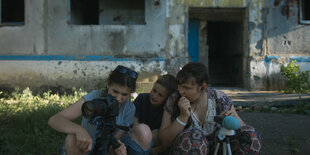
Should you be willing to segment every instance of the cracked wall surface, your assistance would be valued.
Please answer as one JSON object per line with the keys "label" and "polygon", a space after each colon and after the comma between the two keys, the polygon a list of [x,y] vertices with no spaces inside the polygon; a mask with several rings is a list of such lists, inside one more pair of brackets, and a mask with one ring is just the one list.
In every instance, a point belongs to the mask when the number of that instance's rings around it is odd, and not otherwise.
{"label": "cracked wall surface", "polygon": [[[68,21],[68,0],[56,0],[52,1],[44,0],[26,0],[25,26],[0,26],[0,82],[0,86],[19,86],[23,87],[30,86],[38,88],[42,86],[59,86],[68,88],[77,87],[83,87],[88,89],[95,88],[112,69],[119,64],[127,66],[140,72],[139,85],[145,83],[150,87],[160,74],[170,73],[174,75],[190,60],[188,53],[188,32],[189,10],[193,8],[205,9],[242,8],[246,9],[246,35],[244,61],[244,75],[245,87],[252,90],[271,90],[283,88],[285,80],[280,74],[280,66],[292,60],[297,60],[303,70],[309,70],[310,54],[310,26],[298,23],[298,0],[170,0],[147,0],[145,6],[145,25],[71,25]],[[143,91],[149,91],[143,87]]]}

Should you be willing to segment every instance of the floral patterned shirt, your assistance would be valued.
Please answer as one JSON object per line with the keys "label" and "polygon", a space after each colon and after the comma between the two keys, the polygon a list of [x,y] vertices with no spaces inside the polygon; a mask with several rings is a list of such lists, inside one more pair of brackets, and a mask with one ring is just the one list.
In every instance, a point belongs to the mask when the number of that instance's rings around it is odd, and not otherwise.
{"label": "floral patterned shirt", "polygon": [[[200,122],[199,120],[193,112],[191,112],[191,116],[192,122],[191,127],[197,128],[203,132],[205,136],[210,135],[214,132],[216,128],[218,124],[214,121],[214,117],[219,114],[223,111],[230,110],[232,105],[233,105],[232,101],[226,94],[221,91],[217,90],[213,88],[208,88],[206,92],[207,92],[208,98],[208,108],[206,114],[206,116],[204,122]],[[171,116],[173,113],[173,104],[177,104],[177,101],[178,95],[176,92],[171,95],[168,98],[164,108]]]}

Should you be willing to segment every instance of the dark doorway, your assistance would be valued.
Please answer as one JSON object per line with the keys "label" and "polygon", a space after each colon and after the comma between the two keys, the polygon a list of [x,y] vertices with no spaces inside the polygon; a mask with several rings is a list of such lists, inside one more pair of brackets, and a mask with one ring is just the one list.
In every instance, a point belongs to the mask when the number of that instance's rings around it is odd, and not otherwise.
{"label": "dark doorway", "polygon": [[[192,60],[195,55],[199,55],[197,61],[201,62],[206,65],[209,71],[209,85],[213,87],[245,87],[247,84],[247,56],[247,28],[246,9],[242,8],[189,8],[188,40],[189,56]],[[195,29],[199,29],[197,35],[190,35]],[[198,40],[199,44],[192,43],[194,39]],[[193,26],[193,21],[198,23],[198,26]],[[190,48],[193,46],[198,46],[198,48]]]}
{"label": "dark doorway", "polygon": [[207,43],[209,47],[209,68],[210,82],[208,82],[214,86],[237,87],[242,87],[243,85],[242,75],[243,61],[243,22],[239,21],[219,21],[215,22],[211,21],[207,23]]}

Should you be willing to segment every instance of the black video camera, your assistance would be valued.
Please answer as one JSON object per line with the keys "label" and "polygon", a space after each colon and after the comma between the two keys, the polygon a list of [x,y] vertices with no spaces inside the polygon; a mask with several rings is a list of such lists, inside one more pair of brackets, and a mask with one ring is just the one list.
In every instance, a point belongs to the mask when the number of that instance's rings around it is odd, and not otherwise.
{"label": "black video camera", "polygon": [[81,109],[83,116],[89,119],[90,123],[96,125],[97,131],[100,133],[95,135],[97,136],[95,146],[90,153],[92,155],[104,155],[108,154],[109,148],[111,144],[115,150],[117,148],[121,145],[117,142],[117,140],[113,135],[113,134],[116,130],[116,128],[120,128],[121,126],[116,125],[116,117],[119,113],[119,105],[115,97],[114,97],[109,94],[104,94],[104,95],[97,99],[92,100],[88,101],[83,104]]}
{"label": "black video camera", "polygon": [[105,118],[115,117],[118,115],[119,111],[119,106],[117,101],[115,97],[114,97],[109,94],[106,94],[101,97],[100,98],[85,102],[82,106],[82,112],[83,116],[89,119],[91,119],[97,116],[101,116]]}

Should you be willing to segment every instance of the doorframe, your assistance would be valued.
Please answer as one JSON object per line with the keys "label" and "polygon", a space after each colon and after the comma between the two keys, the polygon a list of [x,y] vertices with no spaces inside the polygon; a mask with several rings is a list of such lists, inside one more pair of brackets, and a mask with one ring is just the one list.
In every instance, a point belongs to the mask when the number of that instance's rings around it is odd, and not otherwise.
{"label": "doorframe", "polygon": [[[189,22],[191,19],[195,19],[199,20],[199,40],[198,38],[199,43],[198,54],[199,52],[199,57],[200,59],[201,49],[203,49],[200,45],[201,40],[203,41],[201,38],[201,31],[205,31],[203,29],[204,26],[201,26],[201,22],[202,23],[214,20],[217,21],[241,21],[243,26],[243,43],[242,63],[242,84],[242,88],[244,88],[248,89],[249,87],[249,78],[250,74],[249,61],[250,63],[249,56],[249,48],[248,27],[248,16],[249,18],[248,8],[206,8],[208,7],[203,8],[189,7],[186,16],[187,16],[186,21],[185,29],[186,37],[186,45],[188,50],[188,41]],[[203,62],[206,66],[209,72],[208,57],[209,49],[207,49],[207,53],[205,57],[207,57],[207,62]],[[217,18],[222,15],[219,15],[216,17],[212,16],[212,14],[217,14],[217,12],[219,12],[224,16],[221,18]],[[229,14],[235,18],[231,18],[224,15],[226,12],[226,14],[229,12],[233,12]],[[188,54],[189,60],[191,60],[190,57],[189,52],[187,52]],[[208,19],[208,17],[212,17],[211,18]],[[200,60],[197,61],[201,62]]]}

